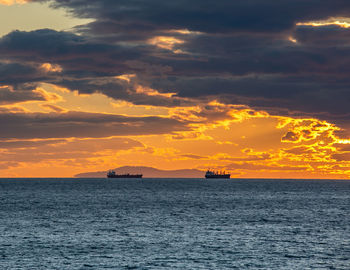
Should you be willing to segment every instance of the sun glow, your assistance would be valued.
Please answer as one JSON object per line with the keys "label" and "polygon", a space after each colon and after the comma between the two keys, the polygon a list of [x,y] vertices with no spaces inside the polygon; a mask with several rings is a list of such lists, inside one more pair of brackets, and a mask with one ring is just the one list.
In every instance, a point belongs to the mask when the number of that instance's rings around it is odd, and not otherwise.
{"label": "sun glow", "polygon": [[340,144],[350,144],[350,139],[337,139],[336,142]]}
{"label": "sun glow", "polygon": [[[232,172],[232,176],[247,177],[339,178],[346,179],[350,178],[350,157],[347,148],[350,143],[350,138],[343,138],[336,136],[341,129],[332,123],[313,118],[296,118],[271,115],[264,111],[251,109],[247,106],[226,104],[216,100],[186,100],[190,104],[171,107],[163,106],[137,105],[127,101],[113,99],[98,93],[91,95],[80,95],[75,91],[48,84],[43,84],[35,90],[41,95],[45,96],[45,100],[20,104],[22,109],[18,106],[0,106],[0,110],[21,114],[34,115],[39,112],[54,116],[63,114],[68,116],[70,112],[96,113],[126,117],[160,117],[165,120],[178,121],[182,125],[162,134],[141,135],[136,133],[128,136],[116,136],[113,142],[107,137],[83,140],[76,138],[52,138],[50,142],[39,140],[35,142],[16,140],[0,140],[1,156],[0,163],[2,175],[14,176],[19,168],[25,169],[34,176],[47,176],[56,167],[54,174],[68,176],[87,171],[99,171],[105,168],[127,165],[139,165],[167,169],[195,168],[204,170],[209,167]],[[137,78],[131,73],[115,78],[135,86],[133,94],[173,100],[175,93],[163,93],[137,84]],[[132,126],[138,128],[141,119]],[[34,160],[31,155],[33,151],[37,152]],[[7,89],[3,85],[1,89]]]}

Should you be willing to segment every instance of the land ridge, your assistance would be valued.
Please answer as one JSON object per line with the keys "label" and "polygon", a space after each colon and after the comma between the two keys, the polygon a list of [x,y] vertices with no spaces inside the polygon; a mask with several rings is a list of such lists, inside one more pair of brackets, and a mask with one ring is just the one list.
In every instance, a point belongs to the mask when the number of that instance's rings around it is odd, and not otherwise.
{"label": "land ridge", "polygon": [[[143,178],[203,178],[205,172],[195,169],[190,169],[168,170],[163,170],[151,167],[143,166],[123,166],[116,168],[112,169],[118,174],[130,173],[131,174],[143,174]],[[80,178],[105,178],[108,170],[105,171],[87,172],[80,173],[74,176]]]}

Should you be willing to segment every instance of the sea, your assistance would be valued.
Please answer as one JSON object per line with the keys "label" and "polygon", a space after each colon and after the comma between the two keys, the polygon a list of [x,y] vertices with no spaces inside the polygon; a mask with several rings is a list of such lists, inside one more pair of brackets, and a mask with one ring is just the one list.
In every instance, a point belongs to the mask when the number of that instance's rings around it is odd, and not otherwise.
{"label": "sea", "polygon": [[350,181],[330,180],[214,179],[76,179],[0,179],[0,270],[36,269],[192,269],[350,269]]}

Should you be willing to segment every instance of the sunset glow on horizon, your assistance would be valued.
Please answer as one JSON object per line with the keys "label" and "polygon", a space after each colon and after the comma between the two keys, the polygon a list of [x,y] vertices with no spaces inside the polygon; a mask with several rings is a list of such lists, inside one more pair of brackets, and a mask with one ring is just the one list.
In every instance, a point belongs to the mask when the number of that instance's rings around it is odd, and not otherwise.
{"label": "sunset glow on horizon", "polygon": [[[0,37],[0,177],[70,177],[83,172],[103,171],[123,166],[146,166],[166,170],[189,169],[230,171],[232,178],[289,178],[350,179],[350,86],[348,67],[350,4],[331,9],[326,4],[316,10],[305,8],[303,14],[297,13],[303,6],[291,10],[285,18],[275,17],[272,11],[255,19],[261,23],[254,23],[246,18],[250,8],[228,0],[212,8],[212,15],[192,5],[186,8],[176,3],[169,5],[165,2],[152,1],[141,4],[137,1],[130,1],[123,4],[97,1],[85,6],[81,1],[33,1],[0,1],[0,11],[19,3],[17,9],[29,10],[31,5],[43,6],[58,14],[67,13],[65,24],[72,26],[67,29],[45,27],[34,29],[28,24],[22,29],[14,29]],[[256,1],[262,10],[267,10],[263,3]]]}

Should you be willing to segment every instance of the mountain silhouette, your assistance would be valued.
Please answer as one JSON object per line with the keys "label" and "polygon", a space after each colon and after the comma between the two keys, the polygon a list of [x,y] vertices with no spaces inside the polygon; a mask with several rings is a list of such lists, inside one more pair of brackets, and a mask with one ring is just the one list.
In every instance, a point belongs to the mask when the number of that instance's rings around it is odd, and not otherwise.
{"label": "mountain silhouette", "polygon": [[[151,167],[141,166],[124,166],[118,168],[112,169],[118,174],[122,174],[126,173],[135,174],[143,174],[143,178],[204,178],[204,172],[196,169],[192,169],[170,170],[162,170]],[[81,173],[74,176],[80,178],[106,178],[107,171],[99,171],[95,172],[89,172]]]}

